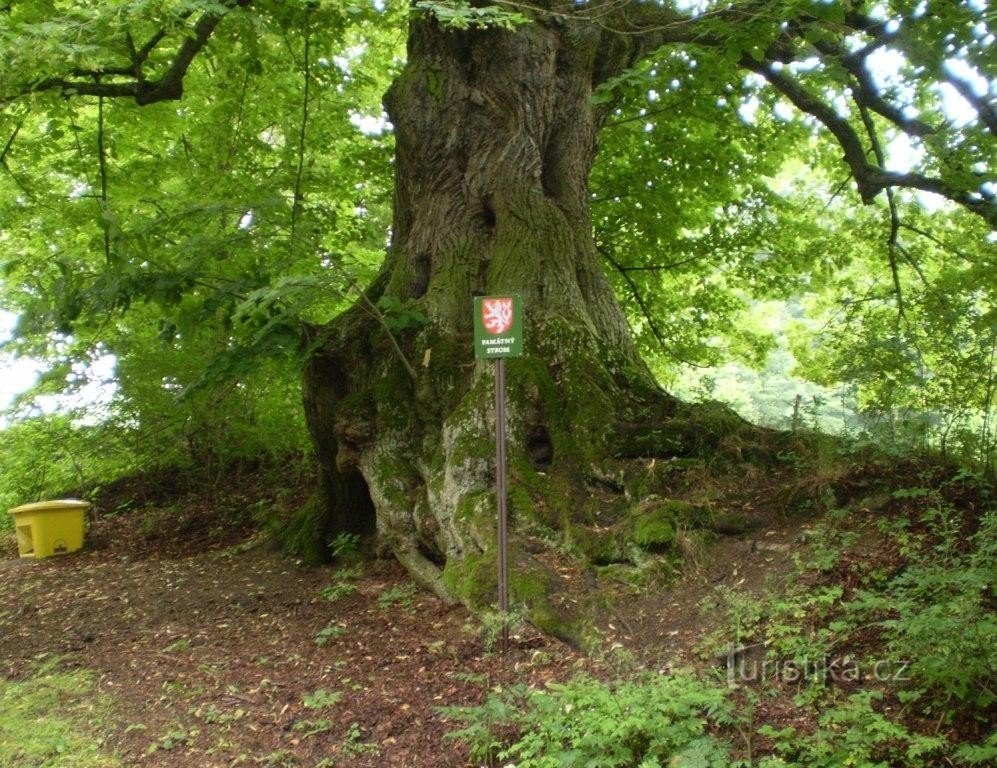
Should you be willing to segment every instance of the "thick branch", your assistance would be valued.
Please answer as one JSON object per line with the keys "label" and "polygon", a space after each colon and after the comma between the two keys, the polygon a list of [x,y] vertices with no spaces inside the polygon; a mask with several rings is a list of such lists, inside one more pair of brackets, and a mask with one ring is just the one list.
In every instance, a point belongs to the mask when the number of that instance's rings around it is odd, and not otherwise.
{"label": "thick branch", "polygon": [[862,182],[870,167],[866,159],[866,152],[857,133],[847,120],[837,114],[831,105],[810,93],[795,80],[765,63],[759,63],[748,57],[742,57],[741,66],[755,72],[763,77],[794,104],[800,110],[815,117],[833,134],[844,151],[844,158],[855,176],[863,202],[869,203],[881,189],[868,189]]}
{"label": "thick branch", "polygon": [[946,81],[954,87],[957,91],[973,108],[992,135],[997,136],[997,112],[992,103],[977,94],[971,83],[945,68],[944,73]]}
{"label": "thick branch", "polygon": [[[992,135],[997,135],[997,111],[988,99],[977,94],[971,83],[957,75],[948,68],[943,66],[941,74],[945,81],[952,85],[973,108]],[[855,29],[871,35],[874,41],[865,48],[851,55],[851,60],[863,59],[877,48],[897,40],[899,27],[891,28],[887,22],[875,21],[860,13],[850,12],[846,14],[846,22]],[[916,51],[906,47],[903,52],[915,63],[925,64],[921,57],[916,55]]]}
{"label": "thick branch", "polygon": [[[823,98],[811,92],[784,70],[772,66],[773,61],[790,62],[797,57],[796,45],[812,25],[832,32],[832,28],[819,18],[805,16],[782,27],[761,62],[746,54],[740,58],[740,66],[761,75],[799,109],[817,119],[838,140],[863,202],[870,203],[883,191],[897,187],[906,187],[939,194],[981,217],[992,227],[997,227],[997,204],[979,191],[956,187],[940,178],[914,173],[898,173],[886,170],[881,162],[870,162],[868,148],[858,131]],[[730,36],[739,25],[756,23],[772,10],[760,3],[746,2],[708,11],[699,16],[682,15],[670,7],[650,2],[615,2],[608,0],[604,5],[594,4],[583,6],[579,14],[599,12],[605,46],[624,45],[630,51],[628,67],[667,43],[689,43],[711,48],[721,48],[730,44]],[[854,101],[861,108],[875,112],[909,135],[920,138],[937,132],[937,127],[907,116],[900,107],[889,102],[876,87],[865,65],[865,58],[878,48],[897,39],[896,29],[886,22],[874,20],[860,13],[848,11],[843,23],[833,28],[837,35],[852,31],[866,35],[873,41],[858,51],[850,52],[840,44],[824,40],[813,45],[821,55],[839,62],[851,78]],[[970,85],[948,71],[945,76],[974,106],[985,124],[993,131],[995,120],[993,108],[974,93]],[[597,76],[611,77],[615,72],[596,72]],[[772,18],[772,25],[778,25],[778,18]]]}
{"label": "thick branch", "polygon": [[[156,47],[166,36],[166,31],[162,30],[153,35],[142,48],[132,53],[132,61],[129,67],[100,67],[91,71],[73,70],[68,77],[58,77],[46,78],[25,87],[19,95],[54,90],[66,95],[78,95],[108,98],[133,98],[138,105],[142,106],[162,101],[179,100],[183,93],[183,81],[195,57],[205,46],[225,13],[205,12],[198,20],[173,57],[170,66],[159,79],[149,80],[142,75],[142,67]],[[228,8],[247,7],[253,0],[222,0]],[[117,77],[129,76],[133,79],[122,82],[107,82],[104,77]]]}
{"label": "thick branch", "polygon": [[866,57],[871,50],[862,55],[850,54],[837,45],[828,43],[819,43],[815,46],[820,53],[839,62],[853,78],[857,88],[853,90],[853,97],[857,103],[870,109],[888,120],[910,136],[923,137],[938,132],[936,128],[923,121],[907,117],[900,108],[884,99],[873,83],[865,61]]}
{"label": "thick branch", "polygon": [[955,202],[984,219],[993,228],[997,228],[997,205],[994,200],[979,196],[956,189],[939,179],[916,173],[898,173],[871,166],[866,166],[861,184],[872,190],[873,195],[889,187],[902,187],[934,193]]}
{"label": "thick branch", "polygon": [[837,114],[829,104],[811,93],[795,80],[769,66],[745,57],[740,61],[743,66],[761,75],[799,109],[817,119],[833,134],[844,151],[844,158],[851,171],[863,202],[870,204],[880,192],[888,188],[903,187],[935,193],[961,205],[970,211],[980,216],[992,227],[997,227],[997,206],[991,201],[963,190],[955,188],[940,179],[916,173],[901,173],[890,171],[869,162],[861,139],[856,131],[846,119]]}

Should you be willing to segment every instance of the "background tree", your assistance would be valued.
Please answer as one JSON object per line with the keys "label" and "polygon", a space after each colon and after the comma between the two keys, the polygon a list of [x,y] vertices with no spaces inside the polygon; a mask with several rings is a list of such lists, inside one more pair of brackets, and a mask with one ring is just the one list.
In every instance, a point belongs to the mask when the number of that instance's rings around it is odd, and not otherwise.
{"label": "background tree", "polygon": [[[779,296],[844,273],[855,258],[823,233],[812,202],[852,217],[841,196],[877,206],[884,225],[866,241],[891,278],[884,295],[901,325],[912,323],[907,272],[931,280],[911,243],[936,236],[911,222],[921,215],[908,189],[940,198],[970,255],[958,279],[973,268],[995,216],[991,160],[996,120],[983,72],[992,38],[983,8],[972,2],[945,5],[799,2],[759,3],[549,2],[485,5],[427,2],[406,13],[323,3],[187,2],[78,4],[65,14],[42,2],[6,9],[6,119],[31,120],[40,135],[54,110],[84,101],[95,124],[96,170],[62,176],[61,195],[100,214],[83,249],[107,263],[83,291],[70,288],[77,271],[47,256],[61,229],[28,250],[47,264],[49,289],[32,290],[70,322],[132,304],[135,296],[217,317],[219,346],[230,349],[232,317],[257,349],[305,344],[304,409],[321,472],[320,491],[289,533],[294,544],[320,547],[338,532],[378,533],[400,560],[438,591],[474,602],[487,598],[492,569],[491,376],[470,358],[471,296],[517,290],[527,306],[527,356],[509,365],[515,526],[572,542],[637,514],[637,499],[666,487],[660,477],[647,481],[648,461],[702,456],[737,464],[766,453],[747,449],[760,435],[724,409],[687,406],[661,390],[644,357],[652,350],[696,363],[728,347],[758,360],[768,342],[752,329],[724,330],[754,297]],[[236,82],[270,124],[241,134],[262,165],[235,175],[242,153],[203,166],[206,181],[233,185],[206,221],[166,207],[167,188],[147,207],[146,248],[129,254],[121,220],[113,214],[112,161],[107,142],[109,103],[137,121],[136,104],[173,122],[172,153],[197,156],[184,137],[193,92],[201,105],[231,105],[210,117],[240,128],[246,96],[230,101]],[[361,58],[390,63],[392,34],[406,24],[407,57],[383,98],[395,140],[391,240],[376,278],[363,280],[363,258],[376,243],[377,222],[360,188],[378,178],[376,154],[362,164],[352,153],[377,147],[333,132],[347,120]],[[778,187],[790,157],[802,154],[820,172],[852,181],[802,201]],[[294,111],[261,97],[278,72],[299,78]],[[522,551],[520,596],[536,595],[550,575]],[[309,120],[320,111],[314,99],[332,99],[320,112],[340,116],[326,143],[309,136]],[[977,116],[956,127],[937,97],[955,92]],[[895,165],[889,151],[904,136],[919,156],[909,168]],[[245,355],[218,357],[208,370],[237,375]],[[172,257],[151,285],[139,278],[162,250]],[[966,298],[985,330],[992,311],[987,298]],[[350,308],[325,322],[355,285],[367,286]],[[169,223],[191,234],[173,243],[158,229]],[[40,215],[24,189],[10,204]],[[14,121],[4,163],[12,160],[20,129]],[[596,167],[600,138],[610,152]],[[116,293],[121,274],[133,281]],[[270,193],[247,201],[245,191]]]}
{"label": "background tree", "polygon": [[[333,315],[354,280],[365,280],[384,243],[388,162],[382,138],[361,139],[351,116],[378,110],[386,74],[365,75],[362,17],[347,31],[343,17],[315,12],[309,28],[299,31],[297,11],[284,9],[284,15],[234,18],[213,39],[215,47],[184,79],[189,89],[214,83],[182,105],[157,103],[140,108],[129,100],[42,93],[8,104],[3,118],[7,141],[3,155],[4,283],[5,303],[20,316],[10,350],[52,363],[41,388],[78,386],[84,379],[65,380],[68,370],[106,354],[118,360],[112,416],[120,439],[99,441],[133,465],[213,464],[305,447],[297,357],[303,321]],[[101,36],[149,35],[148,44],[191,17],[205,4],[158,5],[149,21],[140,7],[79,6],[61,18],[49,4],[26,4],[10,10],[7,21],[24,36],[10,46],[4,78],[13,77],[36,57],[85,56],[99,52]],[[366,35],[369,55],[389,60],[397,45],[388,35]],[[335,269],[319,246],[338,250],[351,272]],[[87,47],[68,42],[54,30],[93,41]],[[317,155],[315,145],[335,148]]]}

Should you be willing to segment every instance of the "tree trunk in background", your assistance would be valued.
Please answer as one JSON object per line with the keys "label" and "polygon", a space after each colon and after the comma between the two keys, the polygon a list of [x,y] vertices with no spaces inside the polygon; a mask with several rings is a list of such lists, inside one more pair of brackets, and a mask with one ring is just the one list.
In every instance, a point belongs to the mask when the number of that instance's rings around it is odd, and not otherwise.
{"label": "tree trunk in background", "polygon": [[[305,405],[322,470],[322,487],[312,507],[310,530],[320,544],[341,532],[370,533],[375,527],[381,541],[421,580],[443,594],[480,607],[493,599],[495,583],[494,398],[492,365],[474,361],[472,345],[472,297],[477,294],[521,293],[525,308],[525,357],[507,361],[511,524],[514,534],[512,597],[528,604],[537,623],[556,632],[564,629],[547,599],[555,578],[524,546],[526,539],[572,549],[596,562],[613,548],[598,532],[616,530],[643,509],[640,497],[653,492],[655,474],[645,467],[652,457],[689,456],[706,445],[691,411],[661,391],[635,350],[625,317],[596,256],[588,206],[588,185],[602,113],[589,103],[595,84],[627,66],[633,53],[595,29],[535,23],[515,31],[444,31],[432,20],[416,20],[410,27],[407,66],[384,98],[397,138],[393,241],[380,275],[363,300],[325,329],[306,373]],[[400,327],[397,308],[419,313],[426,323],[415,329]],[[387,296],[392,300],[380,320],[370,307]],[[416,375],[412,377],[393,344],[393,336]]]}

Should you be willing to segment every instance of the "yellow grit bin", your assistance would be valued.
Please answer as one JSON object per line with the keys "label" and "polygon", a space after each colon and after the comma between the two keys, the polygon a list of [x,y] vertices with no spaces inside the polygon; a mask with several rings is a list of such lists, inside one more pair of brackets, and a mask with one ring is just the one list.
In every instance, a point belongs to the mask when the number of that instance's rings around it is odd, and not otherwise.
{"label": "yellow grit bin", "polygon": [[66,499],[31,503],[19,506],[8,510],[14,519],[19,555],[23,558],[42,558],[76,551],[82,548],[84,537],[84,514],[91,504],[78,500]]}

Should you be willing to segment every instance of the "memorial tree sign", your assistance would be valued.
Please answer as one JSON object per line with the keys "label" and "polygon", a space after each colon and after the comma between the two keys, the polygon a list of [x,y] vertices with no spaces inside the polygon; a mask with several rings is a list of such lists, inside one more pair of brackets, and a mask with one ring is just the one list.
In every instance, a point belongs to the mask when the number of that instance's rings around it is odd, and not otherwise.
{"label": "memorial tree sign", "polygon": [[517,293],[502,296],[486,297],[474,297],[474,340],[475,358],[485,360],[494,359],[496,431],[496,488],[498,515],[498,596],[499,608],[503,618],[502,635],[502,649],[506,649],[508,645],[508,568],[507,501],[505,383],[504,358],[521,356],[523,351],[523,311],[521,298]]}
{"label": "memorial tree sign", "polygon": [[479,359],[496,359],[521,356],[523,351],[522,312],[522,301],[519,295],[511,294],[506,296],[490,297],[475,297],[474,305],[475,333],[475,356]]}

